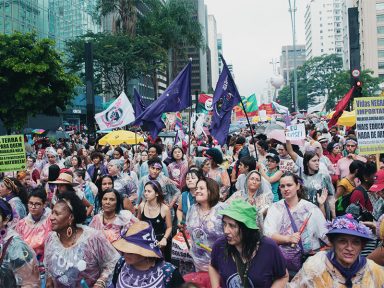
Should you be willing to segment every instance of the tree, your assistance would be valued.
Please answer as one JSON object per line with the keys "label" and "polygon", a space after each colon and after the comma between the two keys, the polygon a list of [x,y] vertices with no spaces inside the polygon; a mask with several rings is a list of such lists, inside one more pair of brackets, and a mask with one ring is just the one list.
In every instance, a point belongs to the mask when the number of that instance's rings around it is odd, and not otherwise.
{"label": "tree", "polygon": [[171,51],[172,65],[172,69],[173,75],[169,75],[170,80],[176,77],[178,61],[186,56],[186,47],[202,48],[204,41],[201,26],[197,19],[195,9],[190,2],[183,0],[169,0],[163,5],[157,5],[153,4],[151,10],[146,16],[139,19],[138,26],[138,34],[147,35],[158,35],[161,40],[161,46],[165,49]]}
{"label": "tree", "polygon": [[100,16],[112,16],[112,31],[115,33],[120,33],[131,36],[136,36],[137,16],[137,11],[136,7],[138,0],[98,0],[97,9],[99,15],[99,19],[101,18]]}
{"label": "tree", "polygon": [[[336,104],[348,91],[351,87],[350,72],[343,70],[342,61],[341,57],[335,54],[331,54],[313,58],[305,62],[302,66],[297,68],[298,82],[298,97],[299,109],[308,109],[309,106],[317,105],[316,98],[320,98],[319,96],[327,97],[326,109],[329,110],[333,109]],[[372,77],[372,71],[364,70],[360,78],[364,82],[363,91],[363,95],[373,95],[373,93],[379,89],[378,85],[380,82],[379,78]],[[289,86],[285,86],[279,93],[279,99],[281,104],[285,106],[291,106],[291,92]]]}
{"label": "tree", "polygon": [[25,124],[28,116],[43,113],[49,115],[58,115],[57,107],[64,110],[74,95],[74,88],[79,83],[79,79],[72,74],[65,71],[62,60],[58,52],[54,48],[54,42],[48,39],[37,40],[36,35],[32,33],[25,34],[17,33],[9,35],[0,34],[0,89],[1,93],[0,112],[0,118],[9,132],[11,128],[21,129]]}
{"label": "tree", "polygon": [[[192,7],[184,1],[169,0],[165,5],[158,0],[151,0],[145,1],[147,11],[145,15],[130,20],[127,5],[136,5],[138,1],[129,0],[99,0],[99,15],[112,15],[114,10],[126,24],[118,24],[125,29],[119,29],[111,33],[88,34],[67,42],[68,62],[68,67],[71,71],[79,73],[82,78],[84,77],[83,69],[84,65],[84,42],[89,41],[93,42],[94,52],[94,66],[96,91],[110,93],[117,97],[122,90],[126,90],[128,81],[143,76],[150,76],[157,96],[157,74],[159,70],[164,70],[168,64],[168,52],[170,48],[180,50],[188,44],[199,46],[202,41],[201,28],[197,20],[193,18]],[[126,29],[135,23],[137,27],[133,30]]]}
{"label": "tree", "polygon": [[122,91],[126,91],[128,81],[150,73],[152,70],[153,63],[165,63],[167,55],[166,51],[160,47],[160,40],[156,37],[152,37],[137,35],[134,37],[120,33],[113,34],[105,33],[90,33],[76,38],[67,42],[67,51],[68,53],[67,66],[73,73],[78,73],[83,80],[85,76],[83,67],[85,59],[84,50],[84,43],[90,41],[93,45],[93,49],[95,84],[95,89],[96,93],[112,93],[116,98]]}

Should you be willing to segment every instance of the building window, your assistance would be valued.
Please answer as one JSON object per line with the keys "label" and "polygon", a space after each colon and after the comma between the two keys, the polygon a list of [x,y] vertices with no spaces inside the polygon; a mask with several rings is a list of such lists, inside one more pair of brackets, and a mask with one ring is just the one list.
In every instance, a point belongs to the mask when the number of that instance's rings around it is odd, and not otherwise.
{"label": "building window", "polygon": [[384,58],[384,50],[378,50],[378,57],[380,58]]}
{"label": "building window", "polygon": [[379,70],[380,69],[384,69],[384,62],[379,62],[378,65]]}
{"label": "building window", "polygon": [[384,34],[384,26],[378,26],[377,29],[377,33],[380,34]]}
{"label": "building window", "polygon": [[384,38],[379,38],[378,41],[378,46],[384,46]]}
{"label": "building window", "polygon": [[382,15],[377,15],[377,22],[384,22],[384,14],[380,14]]}
{"label": "building window", "polygon": [[376,3],[376,11],[380,10],[384,10],[384,3]]}

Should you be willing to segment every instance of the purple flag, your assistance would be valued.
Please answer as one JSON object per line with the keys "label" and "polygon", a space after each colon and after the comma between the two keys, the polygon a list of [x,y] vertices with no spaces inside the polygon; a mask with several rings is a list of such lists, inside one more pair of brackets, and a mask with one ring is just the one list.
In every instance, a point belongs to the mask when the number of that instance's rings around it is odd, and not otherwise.
{"label": "purple flag", "polygon": [[134,108],[135,116],[138,117],[146,108],[142,100],[142,98],[136,88],[134,88]]}
{"label": "purple flag", "polygon": [[[134,88],[134,108],[135,118],[137,119],[138,116],[144,112],[146,108],[142,100],[142,98],[136,88]],[[143,123],[137,123],[137,125],[141,125]]]}
{"label": "purple flag", "polygon": [[162,114],[166,112],[178,112],[192,105],[191,90],[191,62],[189,62],[160,97],[152,103],[139,115],[136,118],[134,125],[142,125],[143,130],[148,130],[153,138],[156,138],[158,134],[165,126],[161,118]]}
{"label": "purple flag", "polygon": [[213,98],[213,114],[210,128],[210,132],[213,137],[217,140],[220,145],[224,145],[226,141],[231,121],[231,116],[232,110],[241,100],[240,94],[237,89],[231,74],[223,57],[220,54],[223,64],[223,70],[221,74],[217,83]]}

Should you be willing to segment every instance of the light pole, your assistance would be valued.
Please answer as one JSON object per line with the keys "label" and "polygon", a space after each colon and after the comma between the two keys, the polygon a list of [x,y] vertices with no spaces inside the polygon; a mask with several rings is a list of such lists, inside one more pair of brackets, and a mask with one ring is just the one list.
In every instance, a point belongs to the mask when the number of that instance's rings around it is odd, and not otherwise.
{"label": "light pole", "polygon": [[296,16],[296,10],[297,12],[296,4],[296,0],[293,0],[293,4],[292,6],[291,0],[288,0],[289,4],[289,10],[291,18],[292,31],[293,45],[293,68],[294,80],[293,99],[294,111],[299,112],[298,104],[297,89],[297,79],[296,58]]}

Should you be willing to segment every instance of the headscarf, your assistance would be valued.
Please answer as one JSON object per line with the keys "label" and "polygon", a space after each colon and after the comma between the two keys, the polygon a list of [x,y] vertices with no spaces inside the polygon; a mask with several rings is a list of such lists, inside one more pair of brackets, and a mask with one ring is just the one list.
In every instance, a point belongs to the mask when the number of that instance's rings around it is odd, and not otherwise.
{"label": "headscarf", "polygon": [[242,191],[242,195],[244,200],[248,200],[248,180],[252,174],[256,174],[255,173],[259,175],[261,180],[260,186],[253,197],[254,198],[264,193],[265,194],[270,194],[273,200],[273,196],[271,184],[257,171],[256,170],[252,170],[247,174],[243,190],[240,191]]}

